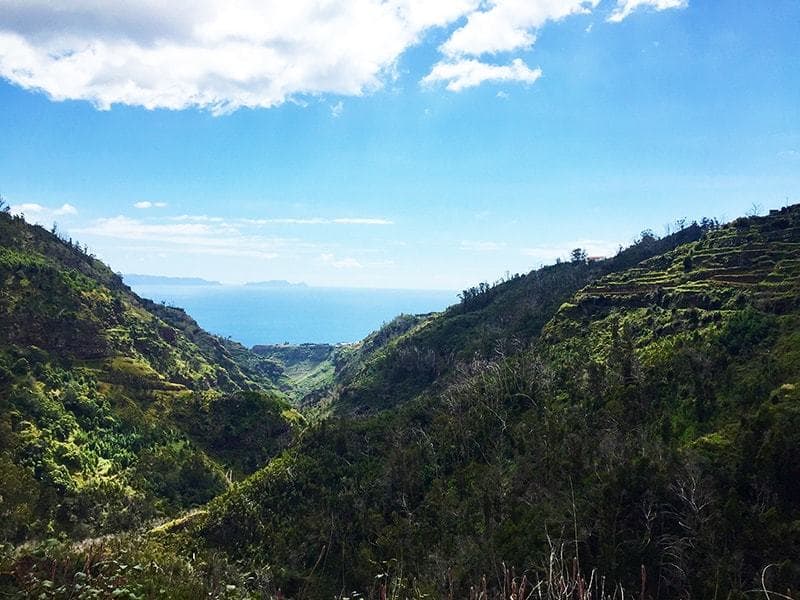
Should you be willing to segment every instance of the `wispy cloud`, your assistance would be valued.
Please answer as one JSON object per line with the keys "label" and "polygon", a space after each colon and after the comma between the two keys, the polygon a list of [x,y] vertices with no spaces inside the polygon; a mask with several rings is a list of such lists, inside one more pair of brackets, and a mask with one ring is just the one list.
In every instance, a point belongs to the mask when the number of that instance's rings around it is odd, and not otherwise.
{"label": "wispy cloud", "polygon": [[542,72],[539,68],[531,69],[521,59],[517,58],[508,65],[498,65],[486,63],[475,59],[465,59],[452,62],[441,62],[434,66],[431,72],[423,78],[422,83],[426,85],[432,85],[438,83],[445,83],[447,90],[457,92],[489,82],[510,82],[533,83],[541,77]]}
{"label": "wispy cloud", "polygon": [[222,217],[203,215],[194,215],[185,214],[168,218],[173,221],[205,223],[227,223],[232,225],[247,226],[290,225],[369,225],[380,226],[393,225],[394,221],[384,218],[358,217],[324,218],[320,217],[294,218],[236,218],[226,219]]}
{"label": "wispy cloud", "polygon": [[152,222],[121,216],[98,219],[88,226],[72,230],[75,234],[141,242],[156,243],[160,249],[179,250],[196,254],[206,254],[222,256],[235,256],[262,259],[275,259],[281,250],[285,250],[294,244],[291,240],[244,235],[235,227],[227,223],[171,222]]}
{"label": "wispy cloud", "polygon": [[170,216],[170,220],[177,221],[201,222],[205,222],[220,223],[225,221],[222,217],[214,217],[206,215],[191,215],[185,214],[177,216],[171,217]]}
{"label": "wispy cloud", "polygon": [[609,22],[618,23],[625,19],[638,9],[645,8],[649,8],[658,11],[673,9],[686,8],[688,5],[688,0],[617,0],[617,5],[607,19]]}
{"label": "wispy cloud", "polygon": [[507,247],[507,244],[503,242],[483,241],[462,241],[460,247],[461,250],[475,252],[495,252],[503,249]]}
{"label": "wispy cloud", "polygon": [[345,258],[336,258],[334,254],[330,253],[324,253],[320,255],[320,260],[325,264],[338,269],[359,269],[364,266],[354,258],[349,257]]}
{"label": "wispy cloud", "polygon": [[163,202],[139,201],[141,202],[135,202],[133,206],[138,209],[161,208],[167,207],[167,203]]}
{"label": "wispy cloud", "polygon": [[344,108],[344,103],[340,100],[335,104],[330,107],[331,111],[332,118],[339,118],[343,114]]}
{"label": "wispy cloud", "polygon": [[49,207],[36,203],[21,203],[9,206],[10,213],[17,215],[24,215],[26,219],[31,222],[41,223],[46,220],[61,216],[70,216],[75,215],[79,212],[76,207],[68,203],[64,203],[60,207],[54,208]]}
{"label": "wispy cloud", "polygon": [[380,218],[337,218],[330,221],[335,224],[354,225],[392,225],[394,221]]}
{"label": "wispy cloud", "polygon": [[777,154],[778,158],[786,160],[800,160],[800,151],[792,149],[782,151]]}
{"label": "wispy cloud", "polygon": [[267,225],[368,225],[373,225],[382,226],[395,224],[390,220],[382,218],[363,218],[357,217],[329,218],[313,217],[311,218],[272,218],[250,219],[237,219],[233,221],[245,224],[262,226]]}

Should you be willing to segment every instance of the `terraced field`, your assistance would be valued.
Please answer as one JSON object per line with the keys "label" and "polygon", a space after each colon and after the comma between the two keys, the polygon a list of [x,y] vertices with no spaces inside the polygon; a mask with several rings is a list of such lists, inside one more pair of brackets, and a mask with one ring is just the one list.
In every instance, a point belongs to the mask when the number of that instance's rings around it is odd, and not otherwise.
{"label": "terraced field", "polygon": [[767,311],[781,313],[797,307],[800,300],[800,208],[785,208],[777,216],[740,219],[725,227],[708,233],[698,241],[683,245],[661,256],[645,261],[635,268],[611,274],[584,288],[569,305],[562,307],[562,315],[571,318],[595,317],[619,307],[634,308],[655,305],[668,309],[697,308],[708,310],[734,309],[747,303]]}

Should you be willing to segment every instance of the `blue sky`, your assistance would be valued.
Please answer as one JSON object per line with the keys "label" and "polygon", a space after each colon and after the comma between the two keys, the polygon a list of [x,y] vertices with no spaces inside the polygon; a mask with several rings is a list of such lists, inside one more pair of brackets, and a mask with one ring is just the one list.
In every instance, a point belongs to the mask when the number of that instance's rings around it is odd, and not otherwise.
{"label": "blue sky", "polygon": [[0,0],[0,194],[29,220],[52,224],[83,242],[118,271],[208,278],[230,282],[278,278],[324,285],[454,289],[554,261],[579,245],[601,256],[631,242],[646,227],[663,234],[665,224],[680,218],[734,218],[757,204],[765,209],[800,200],[800,6],[796,0],[753,2],[726,0],[443,0],[432,8],[419,0],[331,2],[299,2],[291,14],[283,14],[285,3],[228,3],[241,9],[221,17],[213,0],[196,3],[197,13],[143,1],[114,10],[98,0],[82,0],[60,10],[41,0]]}

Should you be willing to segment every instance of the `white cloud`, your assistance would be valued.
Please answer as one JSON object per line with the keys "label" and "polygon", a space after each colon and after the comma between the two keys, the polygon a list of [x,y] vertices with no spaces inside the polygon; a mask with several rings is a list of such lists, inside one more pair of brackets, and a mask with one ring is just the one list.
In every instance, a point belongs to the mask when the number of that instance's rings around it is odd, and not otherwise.
{"label": "white cloud", "polygon": [[12,214],[19,215],[21,214],[32,215],[42,214],[41,213],[46,210],[42,205],[35,203],[24,203],[20,204],[12,205],[8,208]]}
{"label": "white cloud", "polygon": [[309,218],[272,218],[250,219],[239,219],[236,221],[244,224],[261,226],[266,225],[324,225],[328,224],[343,225],[394,225],[393,221],[381,218],[359,218],[351,217],[330,219],[318,217],[313,217]]}
{"label": "white cloud", "polygon": [[423,84],[431,85],[442,82],[449,91],[458,92],[468,88],[477,86],[485,82],[513,82],[532,83],[541,77],[542,72],[540,68],[530,69],[521,59],[517,58],[508,65],[497,65],[485,63],[475,59],[465,59],[452,62],[441,62],[435,65],[431,72],[423,80]]}
{"label": "white cloud", "polygon": [[105,110],[118,103],[168,109],[207,108],[218,115],[242,107],[272,107],[298,96],[322,94],[358,95],[381,86],[382,78],[404,51],[419,41],[427,29],[448,25],[476,8],[479,0],[354,0],[346,2],[311,0],[177,0],[170,2],[148,0],[132,3],[109,3],[104,0],[75,0],[64,4],[45,0],[0,0],[0,75],[23,88],[45,91],[53,100],[84,99]]}
{"label": "white cloud", "polygon": [[531,47],[536,39],[536,30],[549,21],[559,20],[576,13],[588,13],[598,4],[600,0],[491,0],[484,5],[485,9],[473,12],[469,16],[465,25],[456,30],[441,47],[442,52],[449,57],[474,56],[490,53],[507,52]]}
{"label": "white cloud", "polygon": [[50,208],[37,203],[22,203],[9,206],[9,209],[12,214],[19,215],[25,215],[26,219],[32,222],[39,223],[58,216],[70,216],[75,215],[79,212],[76,207],[68,203],[63,204],[57,208]]}
{"label": "white cloud", "polygon": [[578,248],[584,249],[590,257],[610,257],[616,255],[620,246],[618,243],[601,240],[582,239],[549,245],[540,245],[521,249],[522,254],[536,259],[541,262],[546,263],[554,262],[557,259],[567,259],[573,249]]}
{"label": "white cloud", "polygon": [[77,208],[70,204],[66,203],[59,208],[53,211],[53,214],[57,216],[64,215],[74,215],[78,213]]}
{"label": "white cloud", "polygon": [[339,118],[342,114],[344,110],[344,105],[341,100],[336,104],[331,106],[331,114],[333,118]]}
{"label": "white cloud", "polygon": [[155,223],[121,216],[97,219],[89,226],[73,230],[76,234],[119,240],[156,243],[159,249],[223,256],[235,256],[262,259],[276,258],[281,250],[292,244],[290,240],[243,235],[237,228],[227,223],[207,222],[181,222]]}
{"label": "white cloud", "polygon": [[161,208],[167,207],[167,203],[163,202],[139,201],[141,202],[136,202],[133,206],[138,209]]}
{"label": "white cloud", "polygon": [[[110,3],[105,0],[73,0],[65,3],[48,0],[0,0],[0,77],[26,89],[44,92],[54,100],[87,100],[102,110],[118,104],[179,110],[197,106],[219,115],[244,107],[273,107],[289,101],[305,105],[309,97],[329,94],[343,97],[364,95],[397,78],[397,60],[434,28],[446,31],[456,26],[440,46],[442,58],[425,78],[427,82],[447,80],[449,90],[458,91],[485,81],[534,81],[541,72],[527,67],[518,57],[508,65],[488,64],[482,56],[528,50],[535,42],[537,33],[546,23],[593,11],[601,0],[299,0],[175,0],[168,2],[149,0]],[[687,0],[618,0],[609,20],[620,21],[638,7],[649,6],[660,10],[686,5]],[[333,116],[340,115],[345,105],[341,100],[330,106]]]}
{"label": "white cloud", "polygon": [[206,222],[214,222],[219,223],[224,222],[224,219],[220,217],[213,217],[206,215],[191,215],[185,214],[180,216],[171,217],[171,220],[178,221]]}
{"label": "white cloud", "polygon": [[646,7],[659,11],[670,9],[683,8],[688,7],[688,0],[617,0],[617,5],[607,19],[609,22],[618,23],[622,21],[638,9]]}
{"label": "white cloud", "polygon": [[328,253],[324,253],[320,255],[321,261],[325,264],[338,269],[354,269],[362,268],[362,265],[355,258],[349,258],[337,259],[334,254]]}
{"label": "white cloud", "polygon": [[481,9],[469,13],[465,24],[454,31],[439,49],[446,57],[434,65],[430,73],[421,81],[425,84],[447,82],[446,89],[455,92],[480,85],[485,82],[514,82],[533,83],[542,76],[540,68],[531,69],[518,57],[506,65],[491,64],[479,59],[482,55],[530,49],[536,41],[536,33],[546,22],[560,20],[570,15],[588,13],[596,7],[600,0],[490,0],[481,5]]}
{"label": "white cloud", "polygon": [[209,225],[198,223],[176,223],[172,224],[148,223],[123,216],[97,219],[92,226],[81,230],[81,232],[110,237],[117,237],[121,239],[159,239],[163,237],[181,239],[187,236],[203,235],[213,231]]}

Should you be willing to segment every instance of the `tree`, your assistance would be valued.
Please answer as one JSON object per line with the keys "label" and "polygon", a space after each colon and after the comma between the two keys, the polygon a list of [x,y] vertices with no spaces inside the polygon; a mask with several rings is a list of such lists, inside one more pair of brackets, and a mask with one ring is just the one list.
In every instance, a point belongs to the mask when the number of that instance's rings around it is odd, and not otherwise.
{"label": "tree", "polygon": [[760,215],[763,211],[763,207],[759,204],[753,203],[750,208],[746,213],[746,216],[751,217],[756,217]]}
{"label": "tree", "polygon": [[581,248],[575,248],[571,253],[571,259],[573,263],[585,263],[587,260],[587,254],[585,250]]}
{"label": "tree", "polygon": [[656,241],[658,239],[651,229],[646,229],[640,233],[640,238],[637,244],[649,244]]}

